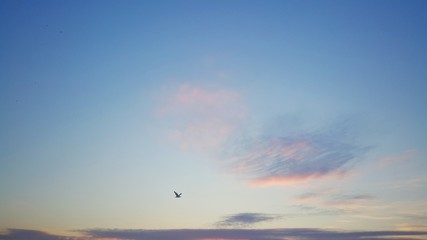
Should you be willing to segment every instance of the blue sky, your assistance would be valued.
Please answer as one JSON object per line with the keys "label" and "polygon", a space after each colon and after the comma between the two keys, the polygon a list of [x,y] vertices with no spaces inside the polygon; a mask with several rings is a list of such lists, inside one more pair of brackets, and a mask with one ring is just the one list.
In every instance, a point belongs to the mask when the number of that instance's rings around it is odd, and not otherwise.
{"label": "blue sky", "polygon": [[[422,239],[427,233],[426,121],[427,59],[427,5],[424,1],[232,1],[0,1],[0,8],[0,131],[0,239],[60,239],[64,236],[94,239],[169,239],[171,235],[178,239],[301,239],[367,239],[377,237],[384,239]],[[184,193],[181,199],[174,199],[173,190]]]}

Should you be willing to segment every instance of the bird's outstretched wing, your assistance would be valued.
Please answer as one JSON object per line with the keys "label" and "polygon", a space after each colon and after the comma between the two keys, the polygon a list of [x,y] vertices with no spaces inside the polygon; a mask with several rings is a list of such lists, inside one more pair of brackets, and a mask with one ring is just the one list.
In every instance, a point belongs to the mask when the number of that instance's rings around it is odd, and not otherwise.
{"label": "bird's outstretched wing", "polygon": [[177,198],[179,198],[180,197],[182,193],[178,194],[175,190],[174,192]]}

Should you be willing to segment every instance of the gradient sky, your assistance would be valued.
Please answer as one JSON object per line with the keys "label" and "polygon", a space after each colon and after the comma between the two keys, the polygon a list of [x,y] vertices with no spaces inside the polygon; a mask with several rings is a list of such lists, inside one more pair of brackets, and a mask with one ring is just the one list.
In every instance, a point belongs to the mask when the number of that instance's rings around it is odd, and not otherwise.
{"label": "gradient sky", "polygon": [[[85,237],[89,239],[249,239],[399,239],[426,239],[427,231],[427,1],[235,1],[23,1],[1,0],[0,5],[0,230],[0,239],[61,239],[65,236]],[[181,199],[174,199],[173,190],[183,193]]]}

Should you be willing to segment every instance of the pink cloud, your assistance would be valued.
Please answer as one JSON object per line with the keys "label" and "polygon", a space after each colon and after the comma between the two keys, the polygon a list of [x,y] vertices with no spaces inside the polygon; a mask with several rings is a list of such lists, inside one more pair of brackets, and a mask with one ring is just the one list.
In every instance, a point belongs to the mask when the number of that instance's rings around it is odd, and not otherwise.
{"label": "pink cloud", "polygon": [[317,176],[305,175],[298,175],[300,176],[288,177],[273,177],[258,179],[251,180],[250,183],[251,186],[260,187],[270,186],[279,185],[286,185],[303,181],[304,181]]}
{"label": "pink cloud", "polygon": [[296,174],[293,177],[292,175],[288,176],[277,176],[260,178],[251,180],[250,183],[251,186],[258,187],[274,186],[281,185],[288,185],[296,183],[298,183],[309,180],[323,178],[321,179],[332,178],[340,178],[344,177],[348,175],[348,171],[342,170],[338,171],[330,172],[309,172],[304,174],[300,173]]}
{"label": "pink cloud", "polygon": [[211,89],[194,86],[188,84],[184,84],[166,94],[164,103],[157,109],[157,113],[163,115],[167,115],[185,113],[189,113],[197,115],[208,115],[232,113],[232,118],[240,118],[245,116],[247,112],[246,106],[243,102],[241,95],[235,91],[224,89]]}
{"label": "pink cloud", "polygon": [[157,115],[170,122],[166,135],[183,149],[209,151],[217,149],[234,134],[247,116],[247,108],[241,96],[238,92],[227,89],[212,89],[183,84],[167,94],[163,103],[156,111]]}

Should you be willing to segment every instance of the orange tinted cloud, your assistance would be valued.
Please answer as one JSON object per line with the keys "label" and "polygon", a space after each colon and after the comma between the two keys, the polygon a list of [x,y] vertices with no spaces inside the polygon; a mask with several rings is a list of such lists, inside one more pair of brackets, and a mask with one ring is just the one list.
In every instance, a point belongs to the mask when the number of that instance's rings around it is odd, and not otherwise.
{"label": "orange tinted cloud", "polygon": [[427,224],[415,224],[404,223],[400,224],[397,224],[396,226],[396,230],[403,231],[427,231]]}
{"label": "orange tinted cloud", "polygon": [[294,176],[282,176],[263,178],[255,179],[250,181],[251,186],[261,187],[279,185],[286,185],[300,182],[312,179],[321,178],[338,178],[346,176],[348,172],[346,171],[335,171],[337,172],[327,173],[312,173],[302,174]]}
{"label": "orange tinted cloud", "polygon": [[313,178],[317,176],[307,175],[299,175],[301,176],[288,177],[282,176],[284,177],[277,176],[279,177],[273,177],[250,180],[250,184],[253,186],[261,187],[266,186],[281,185],[285,185],[299,182]]}

